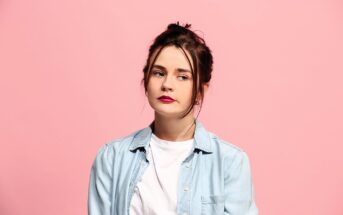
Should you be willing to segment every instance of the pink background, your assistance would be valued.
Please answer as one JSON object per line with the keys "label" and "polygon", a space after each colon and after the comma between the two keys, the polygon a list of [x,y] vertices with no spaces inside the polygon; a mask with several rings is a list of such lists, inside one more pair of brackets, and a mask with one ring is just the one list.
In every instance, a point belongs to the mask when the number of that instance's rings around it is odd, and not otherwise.
{"label": "pink background", "polygon": [[0,4],[0,144],[0,215],[61,215],[86,214],[88,183],[91,164],[99,147],[109,140],[126,135],[146,126],[153,118],[153,112],[146,99],[141,85],[142,71],[152,39],[171,22],[191,23],[193,29],[205,38],[214,55],[214,69],[212,82],[199,118],[207,129],[244,149],[249,154],[256,193],[256,200],[261,215],[284,215],[288,214],[315,215],[343,215],[343,138],[342,134],[343,108],[343,2],[338,0],[286,0],[282,1],[264,0],[216,1],[122,1],[2,0]]}

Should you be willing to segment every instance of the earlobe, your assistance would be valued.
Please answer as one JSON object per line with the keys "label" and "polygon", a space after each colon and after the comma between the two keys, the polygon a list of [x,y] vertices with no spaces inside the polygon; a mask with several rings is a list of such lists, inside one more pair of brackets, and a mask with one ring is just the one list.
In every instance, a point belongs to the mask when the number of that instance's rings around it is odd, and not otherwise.
{"label": "earlobe", "polygon": [[[203,86],[204,93],[205,95],[208,89],[209,85],[210,84],[207,83],[203,84]],[[196,103],[194,104],[199,105],[201,100],[202,100],[201,97],[200,93],[199,92],[197,99],[196,98]]]}
{"label": "earlobe", "polygon": [[202,86],[204,87],[204,93],[206,93],[208,89],[209,85],[210,84],[206,83]]}

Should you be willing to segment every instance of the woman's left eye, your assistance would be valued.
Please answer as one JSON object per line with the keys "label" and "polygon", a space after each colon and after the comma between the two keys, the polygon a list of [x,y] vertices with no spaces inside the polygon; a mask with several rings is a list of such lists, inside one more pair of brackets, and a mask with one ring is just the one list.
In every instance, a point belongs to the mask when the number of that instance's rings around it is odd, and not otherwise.
{"label": "woman's left eye", "polygon": [[180,76],[178,77],[182,79],[179,80],[185,80],[189,79],[188,76]]}

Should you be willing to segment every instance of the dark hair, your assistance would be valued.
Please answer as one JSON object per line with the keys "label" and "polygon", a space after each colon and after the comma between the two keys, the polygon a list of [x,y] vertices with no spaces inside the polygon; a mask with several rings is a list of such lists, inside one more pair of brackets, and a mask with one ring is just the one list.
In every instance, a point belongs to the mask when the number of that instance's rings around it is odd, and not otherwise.
{"label": "dark hair", "polygon": [[[190,65],[192,73],[194,78],[193,85],[192,102],[184,116],[181,117],[184,118],[193,108],[197,101],[197,96],[199,92],[201,97],[199,114],[201,109],[204,97],[204,91],[203,84],[209,82],[211,78],[213,59],[211,51],[207,46],[203,38],[199,36],[191,30],[190,31],[191,24],[187,24],[184,26],[179,25],[179,22],[169,24],[166,30],[156,37],[153,42],[149,49],[149,54],[147,59],[146,64],[143,69],[144,75],[141,83],[144,83],[145,93],[147,92],[147,88],[149,81],[150,71],[152,66],[156,60],[162,49],[167,46],[175,46],[182,49]],[[186,53],[185,49],[188,51],[192,59],[194,68],[192,68],[191,62]],[[151,62],[151,58],[156,51],[157,52],[153,60]]]}

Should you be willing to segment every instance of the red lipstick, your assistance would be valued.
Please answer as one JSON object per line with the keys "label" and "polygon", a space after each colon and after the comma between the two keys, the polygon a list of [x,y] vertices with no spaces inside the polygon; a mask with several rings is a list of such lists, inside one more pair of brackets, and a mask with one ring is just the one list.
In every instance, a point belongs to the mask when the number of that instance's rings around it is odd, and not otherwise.
{"label": "red lipstick", "polygon": [[174,99],[168,96],[162,96],[158,98],[159,100],[165,103],[170,103],[176,101]]}

